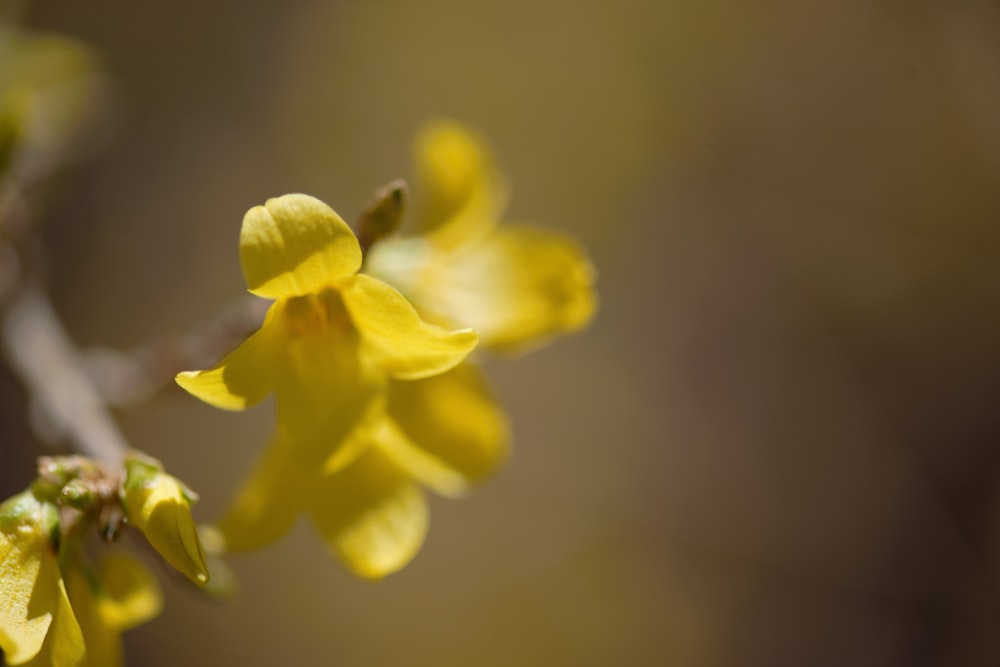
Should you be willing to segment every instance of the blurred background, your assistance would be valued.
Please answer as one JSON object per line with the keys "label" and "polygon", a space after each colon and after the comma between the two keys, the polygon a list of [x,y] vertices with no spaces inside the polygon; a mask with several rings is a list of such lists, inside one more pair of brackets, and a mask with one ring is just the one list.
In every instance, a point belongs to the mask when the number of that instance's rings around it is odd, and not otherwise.
{"label": "blurred background", "polygon": [[[98,153],[59,179],[43,219],[51,295],[78,344],[125,349],[197,325],[244,292],[236,246],[242,214],[270,196],[299,191],[319,196],[352,221],[378,185],[409,173],[411,136],[423,121],[443,115],[472,125],[490,138],[514,191],[508,218],[566,231],[588,247],[599,272],[600,314],[591,329],[523,358],[489,362],[488,372],[514,423],[515,455],[495,479],[460,503],[433,499],[430,538],[413,565],[377,584],[355,581],[332,560],[306,523],[269,550],[232,558],[243,591],[226,603],[208,601],[169,577],[164,615],[125,635],[129,665],[148,665],[701,666],[996,665],[1000,660],[1000,11],[993,0],[754,0],[571,2],[349,1],[81,2],[54,0],[23,5],[26,26],[76,37],[96,50],[111,86]],[[271,426],[270,404],[239,416],[211,409],[172,387],[119,417],[127,437],[200,492],[199,519],[218,517]],[[16,380],[4,373],[0,478],[3,498],[25,487],[36,454]]]}

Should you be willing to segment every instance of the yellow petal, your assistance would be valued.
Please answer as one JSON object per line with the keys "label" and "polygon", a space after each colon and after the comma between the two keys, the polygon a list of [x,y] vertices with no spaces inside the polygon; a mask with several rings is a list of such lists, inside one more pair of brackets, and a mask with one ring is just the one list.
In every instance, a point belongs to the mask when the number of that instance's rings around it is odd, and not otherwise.
{"label": "yellow petal", "polygon": [[384,395],[379,395],[370,407],[341,445],[324,461],[321,471],[321,476],[325,476],[335,473],[352,463],[364,453],[366,449],[374,443],[377,435],[387,421],[385,410],[386,401]]}
{"label": "yellow petal", "polygon": [[418,217],[418,231],[431,235],[435,243],[449,248],[480,239],[490,232],[499,220],[507,199],[507,188],[495,165],[486,143],[469,129],[451,121],[437,121],[427,125],[418,133],[415,143],[416,190],[425,196],[422,215]]}
{"label": "yellow petal", "polygon": [[[373,270],[400,287],[426,319],[449,326],[469,326],[479,332],[483,346],[497,350],[521,351],[540,345],[555,336],[580,329],[591,320],[598,301],[593,289],[594,271],[585,254],[573,240],[563,235],[537,228],[508,226],[500,229],[483,242],[452,252],[438,252],[423,256],[421,270],[403,271],[391,268],[387,262],[400,253],[420,252],[418,246],[398,244],[395,248],[388,244],[379,250],[387,255],[371,264]],[[394,258],[398,267],[408,267],[407,259]]]}
{"label": "yellow petal", "polygon": [[289,531],[304,508],[306,495],[318,476],[317,470],[298,467],[288,459],[288,447],[275,438],[268,445],[248,478],[242,485],[235,500],[218,523],[203,530],[206,536],[206,545],[211,551],[227,552],[248,550],[263,547],[281,538]]}
{"label": "yellow petal", "polygon": [[18,663],[8,657],[8,665],[23,664],[29,667],[80,667],[84,665],[102,665],[109,664],[109,667],[115,667],[114,663],[101,662],[92,659],[88,646],[85,642],[83,631],[69,599],[63,579],[58,577],[55,586],[56,601],[51,624],[43,646],[37,654],[26,663]]}
{"label": "yellow petal", "polygon": [[383,282],[365,275],[356,275],[344,282],[342,286],[343,299],[354,323],[361,335],[366,352],[384,372],[398,379],[418,379],[445,372],[465,359],[478,342],[478,335],[470,329],[448,331],[422,321],[413,306],[395,289]]}
{"label": "yellow petal", "polygon": [[338,292],[327,291],[315,298],[287,300],[279,319],[286,330],[283,363],[277,378],[276,400],[278,436],[288,447],[288,457],[301,467],[317,469],[346,446],[350,435],[360,423],[366,420],[382,399],[385,377],[361,352],[361,343]]}
{"label": "yellow petal", "polygon": [[414,444],[392,419],[387,417],[382,420],[379,428],[370,433],[370,446],[378,447],[409,475],[422,484],[447,497],[456,498],[464,494],[468,487],[467,480],[459,473],[438,459]]}
{"label": "yellow petal", "polygon": [[158,614],[162,607],[162,596],[157,581],[147,569],[137,561],[123,554],[113,552],[102,559],[99,575],[89,571],[84,572],[85,563],[76,563],[68,568],[67,585],[70,601],[78,619],[86,644],[88,665],[116,667],[123,663],[121,632],[149,620]]}
{"label": "yellow petal", "polygon": [[99,577],[103,585],[103,594],[98,599],[101,617],[105,624],[119,632],[125,631],[155,618],[161,611],[163,606],[162,593],[156,577],[139,561],[123,553],[109,553],[100,560]]}
{"label": "yellow petal", "polygon": [[494,472],[507,456],[509,448],[509,434],[506,416],[492,395],[480,370],[472,364],[465,363],[444,374],[419,381],[390,383],[388,411],[399,432],[396,436],[380,440],[381,446],[414,476],[444,495],[457,495]]}
{"label": "yellow petal", "polygon": [[275,334],[272,314],[276,309],[272,306],[262,327],[211,369],[200,371],[185,371],[178,374],[175,379],[178,385],[194,396],[215,407],[230,410],[242,410],[263,400],[274,388],[274,373],[277,360]]}
{"label": "yellow petal", "polygon": [[9,665],[23,664],[40,652],[60,601],[61,579],[49,536],[58,519],[55,507],[38,501],[30,492],[26,491],[4,502],[0,509],[0,624],[0,646]]}
{"label": "yellow petal", "polygon": [[422,490],[405,472],[377,448],[371,447],[350,466],[321,480],[310,501],[310,512],[315,525],[330,549],[353,574],[368,579],[377,579],[403,568],[415,555],[424,541],[429,519],[426,499]]}
{"label": "yellow petal", "polygon": [[302,194],[290,194],[268,200],[265,205],[251,208],[244,217],[240,238],[240,255],[244,276],[250,292],[263,297],[280,298],[316,293],[360,269],[362,256],[359,244],[352,231],[336,212],[318,199]]}
{"label": "yellow petal", "polygon": [[192,495],[176,478],[163,472],[158,461],[132,452],[125,462],[126,476],[122,486],[122,500],[130,523],[142,531],[148,541],[167,562],[197,584],[206,584],[209,575],[205,558],[194,521],[191,514]]}
{"label": "yellow petal", "polygon": [[[118,667],[123,664],[123,648],[120,632],[105,623],[100,613],[100,606],[97,595],[91,588],[91,583],[77,567],[67,577],[67,586],[70,600],[85,640],[88,664],[112,667]],[[47,660],[45,664],[52,664]]]}

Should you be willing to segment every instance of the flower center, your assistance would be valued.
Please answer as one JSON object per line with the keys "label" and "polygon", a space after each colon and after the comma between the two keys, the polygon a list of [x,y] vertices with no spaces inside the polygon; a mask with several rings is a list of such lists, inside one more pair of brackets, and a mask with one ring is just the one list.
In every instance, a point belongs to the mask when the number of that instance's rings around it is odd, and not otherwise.
{"label": "flower center", "polygon": [[350,318],[339,292],[331,287],[319,293],[290,298],[284,304],[284,320],[289,334],[295,337],[328,333],[339,330],[348,330],[351,326]]}

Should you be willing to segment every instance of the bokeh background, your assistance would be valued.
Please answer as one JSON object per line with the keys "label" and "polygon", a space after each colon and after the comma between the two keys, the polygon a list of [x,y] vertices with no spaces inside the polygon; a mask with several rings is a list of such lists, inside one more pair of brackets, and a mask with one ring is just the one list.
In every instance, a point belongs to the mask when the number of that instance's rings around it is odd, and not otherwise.
{"label": "bokeh background", "polygon": [[[409,173],[410,138],[421,122],[441,115],[469,123],[490,138],[514,189],[509,217],[569,232],[588,246],[600,275],[601,312],[590,330],[518,360],[494,360],[487,369],[515,424],[515,455],[498,477],[463,502],[433,500],[430,539],[411,567],[375,585],[345,575],[305,524],[272,549],[231,559],[243,589],[228,603],[209,602],[169,576],[163,617],[126,635],[130,665],[699,666],[997,665],[1000,653],[1000,8],[991,0],[787,0],[468,2],[453,0],[141,2],[53,0],[26,5],[26,25],[81,38],[100,54],[111,86],[101,151],[58,181],[44,218],[51,293],[79,344],[126,349],[206,320],[244,290],[235,247],[242,214],[268,197],[301,190],[320,197],[353,220],[376,186]],[[269,405],[240,416],[214,411],[171,387],[119,418],[128,437],[201,492],[200,519],[217,517],[271,427]],[[37,452],[17,401],[4,407],[3,496],[23,488]]]}

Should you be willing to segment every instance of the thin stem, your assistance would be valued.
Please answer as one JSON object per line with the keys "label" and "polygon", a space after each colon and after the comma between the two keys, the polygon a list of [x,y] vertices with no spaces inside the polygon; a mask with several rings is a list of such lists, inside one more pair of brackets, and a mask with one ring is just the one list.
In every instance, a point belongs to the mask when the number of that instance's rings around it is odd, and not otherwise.
{"label": "thin stem", "polygon": [[0,322],[0,338],[11,369],[20,376],[32,400],[60,437],[65,437],[78,452],[114,467],[120,466],[129,446],[112,419],[100,394],[88,376],[76,349],[43,290],[35,282],[27,281],[21,284],[5,306]]}
{"label": "thin stem", "polygon": [[209,321],[200,324],[182,336],[163,336],[131,351],[120,352],[103,348],[85,351],[82,362],[104,401],[112,406],[124,408],[144,401],[168,385],[172,385],[174,376],[180,371],[208,367],[230,352],[260,327],[270,302],[255,296],[249,295],[235,301]]}

